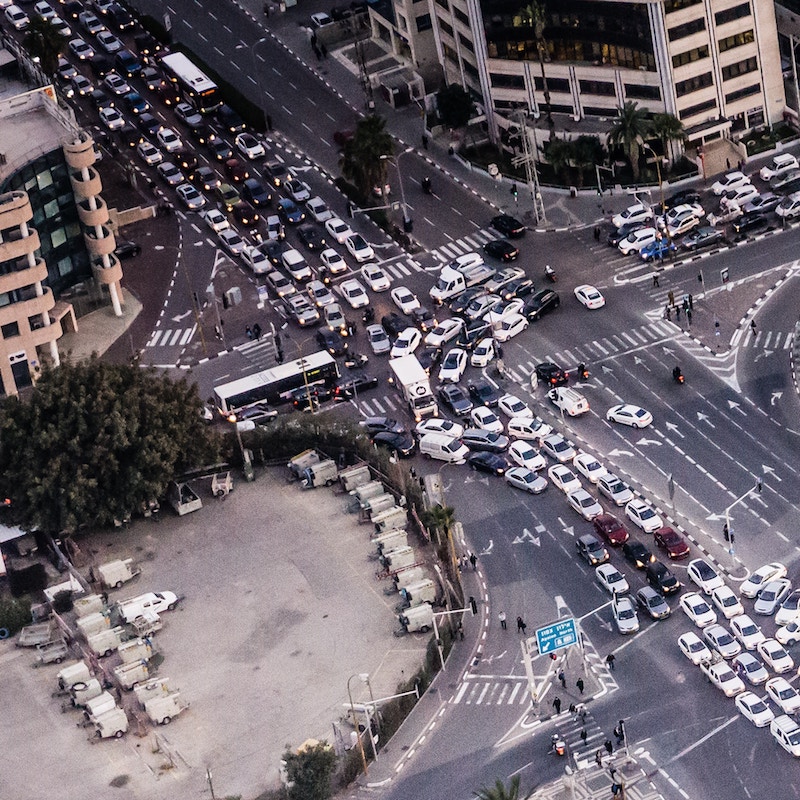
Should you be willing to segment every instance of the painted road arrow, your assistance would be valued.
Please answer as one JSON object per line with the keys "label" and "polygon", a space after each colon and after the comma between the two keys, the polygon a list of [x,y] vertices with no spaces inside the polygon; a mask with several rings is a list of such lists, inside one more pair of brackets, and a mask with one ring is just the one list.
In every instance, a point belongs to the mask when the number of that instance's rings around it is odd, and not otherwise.
{"label": "painted road arrow", "polygon": [[782,397],[783,391],[776,391],[772,393],[770,402],[771,406],[775,406],[777,402]]}
{"label": "painted road arrow", "polygon": [[743,410],[741,408],[739,403],[731,400],[727,400],[730,410],[736,409],[740,413],[745,416],[748,414]]}
{"label": "painted road arrow", "polygon": [[175,322],[179,322],[181,321],[192,314],[192,310],[191,309],[180,315],[173,316],[171,319]]}
{"label": "painted road arrow", "polygon": [[666,422],[666,427],[672,432],[677,434],[680,438],[685,439],[685,437],[678,429],[677,423]]}
{"label": "painted road arrow", "polygon": [[773,468],[766,465],[762,465],[762,474],[768,474],[774,477],[778,482],[782,482],[782,478],[781,480]]}
{"label": "painted road arrow", "polygon": [[662,446],[663,442],[656,440],[651,440],[646,438],[642,438],[636,442],[636,446],[642,446],[653,445]]}
{"label": "painted road arrow", "polygon": [[697,412],[698,421],[702,421],[707,423],[710,427],[715,428],[716,426],[712,423],[710,421],[709,417],[705,414],[701,412]]}
{"label": "painted road arrow", "polygon": [[520,544],[529,541],[538,547],[542,546],[541,545],[541,541],[539,537],[535,537],[527,528],[523,528],[522,534],[516,537],[512,540],[512,544]]}
{"label": "painted road arrow", "polygon": [[618,450],[619,449],[614,449],[610,451],[608,455],[612,457],[616,457],[621,455],[625,455],[630,457],[634,457],[634,453],[630,451]]}

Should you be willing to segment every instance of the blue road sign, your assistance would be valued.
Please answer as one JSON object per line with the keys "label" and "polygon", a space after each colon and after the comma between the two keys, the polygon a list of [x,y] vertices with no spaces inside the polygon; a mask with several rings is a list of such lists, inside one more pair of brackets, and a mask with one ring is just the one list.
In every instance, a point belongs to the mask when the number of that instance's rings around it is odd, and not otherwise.
{"label": "blue road sign", "polygon": [[540,654],[546,654],[578,643],[578,632],[576,622],[574,618],[561,620],[551,625],[536,630],[536,637],[538,649]]}

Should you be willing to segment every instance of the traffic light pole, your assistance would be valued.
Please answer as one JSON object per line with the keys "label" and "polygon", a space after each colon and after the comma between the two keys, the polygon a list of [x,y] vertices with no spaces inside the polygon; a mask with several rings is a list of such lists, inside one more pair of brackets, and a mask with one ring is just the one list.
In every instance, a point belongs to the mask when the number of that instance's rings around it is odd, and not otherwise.
{"label": "traffic light pole", "polygon": [[763,486],[762,478],[759,478],[754,486],[737,499],[725,509],[725,523],[723,527],[723,534],[725,539],[730,545],[728,552],[732,557],[735,553],[735,538],[734,531],[732,526],[730,513],[733,508],[748,497],[755,492],[760,494]]}

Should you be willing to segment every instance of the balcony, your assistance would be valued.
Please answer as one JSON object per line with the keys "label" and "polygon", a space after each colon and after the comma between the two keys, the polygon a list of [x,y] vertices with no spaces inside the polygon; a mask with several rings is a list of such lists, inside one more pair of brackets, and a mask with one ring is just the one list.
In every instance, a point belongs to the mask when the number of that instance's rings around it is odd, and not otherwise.
{"label": "balcony", "polygon": [[87,198],[80,200],[77,205],[80,220],[85,226],[106,225],[109,221],[109,215],[106,203],[100,196],[95,196],[95,201],[96,209],[90,208],[90,200]]}
{"label": "balcony", "polygon": [[38,233],[35,228],[28,228],[28,236],[22,237],[18,230],[13,232],[12,236],[0,243],[0,263],[4,263],[8,261],[15,261],[22,257],[34,252],[40,248],[40,241]]}
{"label": "balcony", "polygon": [[70,178],[74,194],[81,199],[99,195],[102,190],[102,182],[99,175],[95,169],[90,167],[88,171],[89,175],[87,179],[83,178],[81,172],[70,172]]}
{"label": "balcony", "polygon": [[33,214],[27,194],[21,191],[13,191],[0,195],[0,230],[17,228],[23,223],[28,221],[32,218]]}
{"label": "balcony", "polygon": [[[0,308],[0,326],[16,321],[24,320],[35,315],[49,313],[55,305],[55,300],[49,287],[44,287],[44,295],[37,295],[31,290],[25,293],[25,299]],[[50,338],[45,338],[46,342]]]}
{"label": "balcony", "polygon": [[38,258],[34,267],[28,267],[26,259],[19,259],[14,265],[15,269],[9,271],[4,274],[0,274],[0,293],[7,293],[32,284],[32,283],[44,281],[47,277],[47,266],[43,259]]}
{"label": "balcony", "polygon": [[96,156],[94,142],[93,138],[85,131],[81,131],[79,135],[74,139],[64,144],[63,149],[66,161],[70,168],[77,170],[92,166],[95,162]]}
{"label": "balcony", "polygon": [[88,252],[94,257],[112,254],[116,248],[116,241],[113,232],[109,229],[103,226],[101,235],[98,237],[93,229],[84,229],[84,238]]}
{"label": "balcony", "polygon": [[105,267],[101,261],[96,259],[92,262],[94,273],[97,280],[104,285],[109,285],[121,281],[123,274],[121,263],[116,256],[112,254],[109,259],[109,266]]}

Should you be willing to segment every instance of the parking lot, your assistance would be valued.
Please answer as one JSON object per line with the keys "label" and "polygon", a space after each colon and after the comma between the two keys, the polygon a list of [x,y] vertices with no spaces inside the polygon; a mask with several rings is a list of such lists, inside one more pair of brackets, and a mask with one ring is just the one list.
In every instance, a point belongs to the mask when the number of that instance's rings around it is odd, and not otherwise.
{"label": "parking lot", "polygon": [[[77,711],[61,712],[61,699],[53,696],[58,665],[32,669],[33,654],[8,641],[0,643],[0,696],[5,718],[0,743],[6,763],[16,766],[0,775],[0,795],[6,797],[105,796],[113,780],[117,798],[197,798],[207,793],[206,769],[212,769],[215,796],[238,795],[248,799],[277,784],[279,760],[287,745],[297,746],[309,737],[334,740],[333,726],[345,712],[348,678],[368,672],[374,697],[387,696],[422,663],[425,637],[394,638],[396,596],[384,596],[385,583],[375,577],[378,562],[370,560],[369,527],[345,512],[346,497],[324,488],[305,493],[297,484],[286,484],[283,470],[275,470],[251,484],[238,483],[226,502],[212,499],[208,484],[199,484],[205,508],[180,519],[165,512],[160,524],[144,519],[125,531],[100,534],[81,545],[93,547],[97,563],[132,555],[142,564],[142,576],[111,595],[119,599],[150,590],[170,589],[185,597],[178,610],[167,614],[154,643],[165,658],[158,674],[179,688],[191,707],[169,725],[137,737],[134,725],[123,740],[87,743],[88,731],[77,727]],[[367,687],[356,679],[351,682],[355,703],[368,697]]]}

